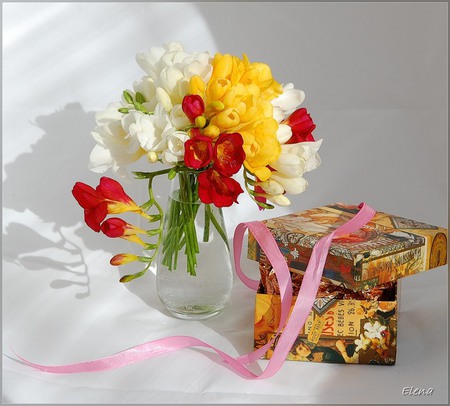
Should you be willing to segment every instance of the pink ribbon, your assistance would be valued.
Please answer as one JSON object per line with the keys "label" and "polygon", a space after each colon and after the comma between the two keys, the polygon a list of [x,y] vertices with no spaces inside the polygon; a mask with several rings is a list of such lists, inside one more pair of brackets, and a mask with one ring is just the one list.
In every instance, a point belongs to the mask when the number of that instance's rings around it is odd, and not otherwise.
{"label": "pink ribbon", "polygon": [[[173,336],[145,343],[107,357],[91,361],[55,366],[48,366],[36,364],[17,356],[28,365],[40,371],[63,374],[71,373],[92,372],[113,369],[188,347],[206,347],[216,352],[225,364],[235,373],[247,379],[262,379],[271,377],[280,369],[300,331],[304,325],[314,303],[331,242],[333,238],[339,237],[356,231],[369,222],[375,214],[374,210],[362,202],[359,206],[360,211],[350,220],[319,240],[314,247],[296,300],[290,317],[288,317],[292,301],[292,285],[289,269],[272,235],[262,222],[249,222],[239,224],[235,230],[233,247],[236,273],[246,286],[254,290],[258,289],[259,281],[248,278],[243,272],[240,266],[240,261],[244,234],[247,228],[251,231],[260,246],[264,251],[274,270],[280,287],[281,307],[280,325],[273,339],[259,349],[235,358],[212,346],[196,338],[187,336]],[[270,347],[277,336],[280,337],[271,357],[262,373],[258,375],[250,371],[246,366],[261,358]]]}

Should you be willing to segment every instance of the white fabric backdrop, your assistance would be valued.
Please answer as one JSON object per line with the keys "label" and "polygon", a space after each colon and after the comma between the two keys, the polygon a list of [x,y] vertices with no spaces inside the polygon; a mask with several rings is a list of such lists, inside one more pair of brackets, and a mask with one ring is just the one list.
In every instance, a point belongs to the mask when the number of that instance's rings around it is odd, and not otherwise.
{"label": "white fabric backdrop", "polygon": [[[219,317],[203,322],[183,322],[170,317],[157,300],[153,274],[127,285],[118,284],[118,271],[108,265],[109,258],[123,248],[123,241],[109,240],[93,233],[82,223],[82,212],[69,192],[77,180],[95,185],[99,177],[87,170],[88,156],[94,144],[89,134],[95,112],[102,109],[143,74],[133,59],[136,53],[169,41],[182,41],[188,51],[203,50],[241,55],[245,51],[251,60],[269,63],[278,82],[292,82],[306,93],[305,105],[318,125],[314,136],[325,139],[321,150],[322,166],[307,177],[311,187],[289,207],[258,213],[249,198],[241,195],[240,204],[224,211],[230,238],[238,222],[265,218],[339,201],[358,204],[362,200],[379,210],[447,227],[447,3],[269,3],[3,3],[3,402],[8,403],[423,403],[447,403],[447,266],[403,280],[397,365],[392,367],[356,366],[287,362],[276,376],[266,381],[246,381],[208,359],[198,350],[186,350],[114,371],[64,376],[38,373],[11,359],[10,347],[28,359],[47,364],[69,363],[104,356],[146,341],[176,334],[194,335],[236,356],[252,349],[254,295],[236,280],[230,305]],[[403,387],[434,388],[433,396],[402,396]],[[144,196],[140,183],[135,181],[124,185],[131,196]],[[167,194],[163,182],[157,184],[159,196],[164,202]],[[245,269],[256,274],[256,265],[246,262]]]}

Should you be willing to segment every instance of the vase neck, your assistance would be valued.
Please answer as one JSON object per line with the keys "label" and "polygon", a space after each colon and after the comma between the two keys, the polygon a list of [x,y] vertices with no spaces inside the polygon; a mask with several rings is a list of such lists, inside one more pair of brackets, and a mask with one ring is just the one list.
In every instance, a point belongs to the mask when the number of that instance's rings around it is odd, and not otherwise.
{"label": "vase neck", "polygon": [[171,199],[177,200],[183,203],[194,204],[200,204],[201,202],[198,196],[198,176],[199,172],[195,171],[180,171],[175,177],[172,181],[171,185],[170,196]]}

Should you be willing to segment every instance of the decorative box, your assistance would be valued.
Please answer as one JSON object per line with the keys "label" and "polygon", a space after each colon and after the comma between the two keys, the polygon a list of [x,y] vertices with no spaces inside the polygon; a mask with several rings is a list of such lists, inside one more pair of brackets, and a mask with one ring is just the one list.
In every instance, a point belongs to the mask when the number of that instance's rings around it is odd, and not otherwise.
{"label": "decorative box", "polygon": [[[357,232],[333,240],[325,265],[322,279],[314,306],[287,359],[307,361],[391,365],[396,361],[398,302],[398,279],[447,264],[447,233],[446,229],[378,211],[373,219]],[[291,273],[294,295],[297,293],[313,247],[319,239],[350,219],[358,211],[358,207],[339,203],[263,221],[271,232],[288,264]],[[255,348],[261,347],[272,339],[279,325],[280,311],[279,287],[272,268],[253,236],[249,234],[248,257],[258,261],[261,277],[260,285],[256,297],[254,339]],[[277,341],[266,353],[266,358],[270,358]]]}

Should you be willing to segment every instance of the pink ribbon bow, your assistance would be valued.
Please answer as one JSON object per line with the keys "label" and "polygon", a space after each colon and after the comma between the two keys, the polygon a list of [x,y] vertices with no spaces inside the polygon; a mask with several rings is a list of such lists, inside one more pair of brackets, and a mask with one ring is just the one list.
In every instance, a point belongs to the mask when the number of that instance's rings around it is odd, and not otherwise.
{"label": "pink ribbon bow", "polygon": [[[376,212],[366,204],[362,203],[358,206],[360,211],[351,219],[329,234],[321,238],[314,247],[296,300],[290,317],[288,317],[292,301],[292,284],[289,269],[272,235],[262,222],[248,222],[239,224],[235,230],[233,247],[236,273],[246,286],[254,290],[258,289],[259,281],[248,278],[243,272],[240,266],[240,260],[244,235],[247,228],[251,231],[258,243],[265,253],[275,272],[280,287],[281,307],[280,324],[274,338],[262,347],[254,351],[238,357],[233,357],[214,347],[196,338],[187,336],[174,336],[148,342],[131,348],[110,356],[91,361],[55,366],[48,366],[33,363],[17,355],[26,364],[41,371],[61,374],[99,371],[113,369],[188,347],[206,347],[216,352],[229,369],[247,379],[262,379],[271,377],[281,368],[312,308],[318,289],[326,259],[332,239],[355,232],[370,221]],[[279,337],[272,356],[262,373],[257,376],[245,366],[258,360],[269,349],[276,337]]]}

